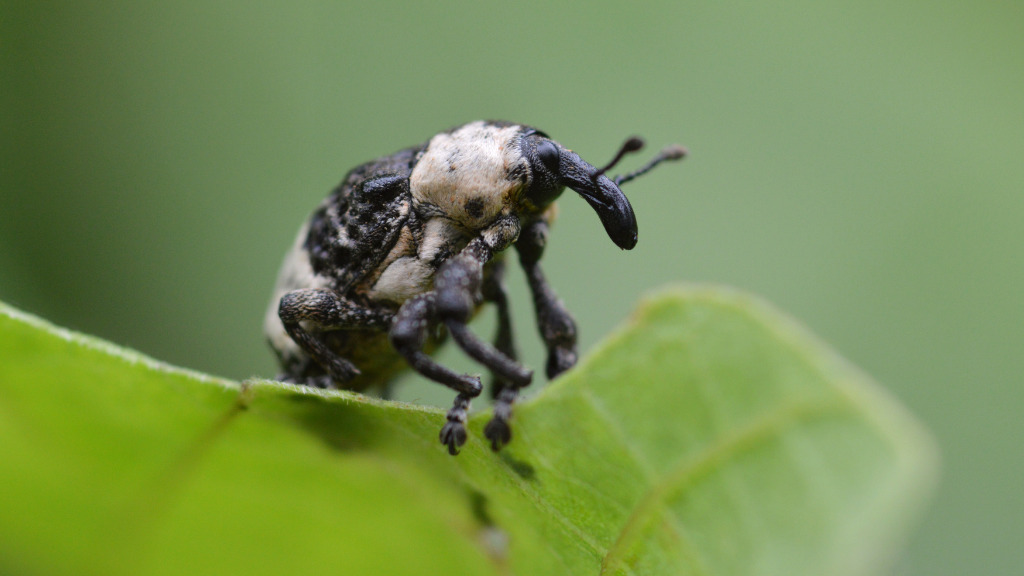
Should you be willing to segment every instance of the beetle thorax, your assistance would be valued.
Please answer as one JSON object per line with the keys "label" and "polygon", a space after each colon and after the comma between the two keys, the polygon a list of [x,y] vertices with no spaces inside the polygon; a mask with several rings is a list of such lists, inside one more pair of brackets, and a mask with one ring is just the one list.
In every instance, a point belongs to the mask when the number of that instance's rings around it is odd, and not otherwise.
{"label": "beetle thorax", "polygon": [[528,164],[519,149],[518,142],[521,126],[498,126],[482,122],[474,122],[461,127],[450,133],[443,133],[434,137],[413,170],[410,179],[410,186],[415,208],[419,213],[440,215],[459,223],[468,230],[479,230],[495,220],[502,213],[517,205],[521,191],[528,185],[529,172]]}

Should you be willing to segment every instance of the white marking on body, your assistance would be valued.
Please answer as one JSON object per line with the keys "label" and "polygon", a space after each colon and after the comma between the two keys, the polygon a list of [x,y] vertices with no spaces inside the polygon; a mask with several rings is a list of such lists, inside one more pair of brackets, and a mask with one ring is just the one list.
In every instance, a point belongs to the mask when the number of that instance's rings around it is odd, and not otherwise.
{"label": "white marking on body", "polygon": [[302,227],[297,236],[292,248],[286,256],[279,274],[272,298],[265,315],[264,332],[274,348],[286,356],[301,356],[305,354],[286,332],[278,313],[281,298],[287,293],[299,289],[309,288],[318,289],[330,286],[330,280],[314,272],[304,245],[308,232],[308,223]]}
{"label": "white marking on body", "polygon": [[467,244],[470,238],[453,226],[449,219],[442,217],[436,217],[427,221],[424,226],[422,239],[417,253],[420,258],[428,261],[434,259],[438,253],[446,247],[453,251],[459,250]]}
{"label": "white marking on body", "polygon": [[466,245],[469,239],[456,228],[452,226],[450,221],[441,217],[436,217],[427,221],[424,226],[422,239],[417,252],[404,254],[386,266],[368,295],[375,300],[384,300],[400,304],[409,298],[423,293],[432,289],[435,269],[433,263],[438,253],[446,249],[454,253]]}
{"label": "white marking on body", "polygon": [[404,257],[398,259],[385,269],[373,287],[369,295],[374,300],[382,300],[400,304],[412,297],[432,289],[432,279],[434,271],[428,262],[415,257]]}

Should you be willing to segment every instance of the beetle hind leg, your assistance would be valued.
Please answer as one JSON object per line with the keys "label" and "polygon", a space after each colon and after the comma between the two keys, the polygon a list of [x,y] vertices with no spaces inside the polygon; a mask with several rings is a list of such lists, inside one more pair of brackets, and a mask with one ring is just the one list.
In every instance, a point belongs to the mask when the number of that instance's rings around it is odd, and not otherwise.
{"label": "beetle hind leg", "polygon": [[[279,305],[279,316],[286,332],[313,361],[302,366],[286,366],[287,379],[299,383],[320,387],[342,386],[359,374],[359,370],[349,361],[333,352],[324,340],[323,331],[350,328],[374,328],[384,330],[390,325],[393,314],[389,311],[366,308],[339,296],[331,290],[319,289],[300,289],[284,294]],[[320,371],[316,366],[326,372],[326,378]]]}

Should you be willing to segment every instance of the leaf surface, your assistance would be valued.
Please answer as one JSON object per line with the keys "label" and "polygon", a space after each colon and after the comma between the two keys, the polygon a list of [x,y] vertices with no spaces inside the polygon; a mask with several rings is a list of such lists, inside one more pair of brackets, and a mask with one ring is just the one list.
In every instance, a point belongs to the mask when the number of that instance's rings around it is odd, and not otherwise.
{"label": "leaf surface", "polygon": [[325,392],[256,379],[240,384],[177,369],[95,339],[71,333],[4,306],[0,313],[0,572],[42,574],[322,573],[371,574],[873,574],[885,570],[920,511],[936,475],[936,453],[929,435],[893,399],[792,321],[757,299],[722,288],[678,287],[647,299],[631,320],[575,369],[517,408],[512,445],[495,455],[481,438],[486,412],[472,417],[470,442],[455,459],[436,441],[444,411],[341,392]]}

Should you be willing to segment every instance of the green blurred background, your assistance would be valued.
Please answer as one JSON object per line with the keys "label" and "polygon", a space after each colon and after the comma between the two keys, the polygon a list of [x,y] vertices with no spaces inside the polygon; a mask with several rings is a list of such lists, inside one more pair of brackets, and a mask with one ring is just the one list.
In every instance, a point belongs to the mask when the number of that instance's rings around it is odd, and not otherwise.
{"label": "green blurred background", "polygon": [[[534,124],[596,164],[608,159],[624,136],[640,132],[654,148],[679,140],[693,152],[683,165],[665,167],[627,187],[640,223],[640,243],[633,252],[617,251],[586,204],[569,193],[545,261],[549,277],[579,321],[586,350],[624,319],[642,293],[672,281],[724,282],[762,295],[797,317],[898,396],[936,432],[945,457],[939,497],[898,568],[899,574],[1018,574],[1024,562],[1021,425],[1024,324],[1022,248],[1024,205],[1024,5],[1019,2],[903,1],[749,3],[621,2],[283,3],[186,0],[172,3],[98,0],[89,3],[3,2],[1,22],[0,298],[56,322],[135,348],[169,362],[237,379],[275,373],[261,334],[262,317],[281,258],[303,219],[352,165],[424,140],[439,130],[476,118],[501,118]],[[510,277],[521,346],[528,364],[543,366],[521,273]],[[433,385],[416,381],[400,390],[405,400],[448,401]],[[449,350],[444,360],[466,370],[474,367]],[[486,334],[494,324],[488,315],[475,328]]]}

